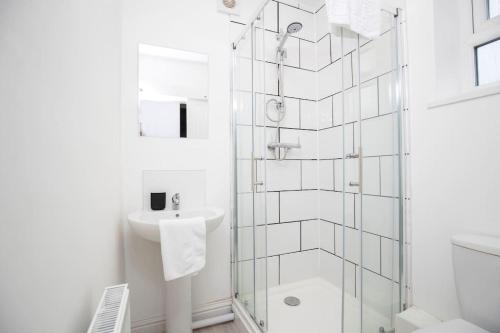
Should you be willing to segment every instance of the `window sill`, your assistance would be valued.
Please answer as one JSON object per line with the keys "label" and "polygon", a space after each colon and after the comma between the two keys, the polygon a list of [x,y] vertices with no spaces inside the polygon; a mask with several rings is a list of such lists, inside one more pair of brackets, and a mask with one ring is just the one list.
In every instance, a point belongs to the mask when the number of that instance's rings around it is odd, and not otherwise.
{"label": "window sill", "polygon": [[454,96],[436,100],[428,104],[428,109],[432,109],[446,106],[450,105],[464,102],[489,96],[494,95],[500,94],[500,82],[473,88],[469,91]]}

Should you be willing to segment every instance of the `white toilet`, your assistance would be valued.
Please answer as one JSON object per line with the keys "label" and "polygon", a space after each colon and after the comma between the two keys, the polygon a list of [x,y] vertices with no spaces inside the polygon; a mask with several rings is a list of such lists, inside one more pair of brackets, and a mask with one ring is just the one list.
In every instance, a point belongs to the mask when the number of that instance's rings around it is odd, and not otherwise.
{"label": "white toilet", "polygon": [[473,235],[457,235],[452,237],[453,259],[456,285],[462,316],[466,320],[458,319],[445,322],[441,324],[415,331],[419,333],[500,333],[500,237]]}

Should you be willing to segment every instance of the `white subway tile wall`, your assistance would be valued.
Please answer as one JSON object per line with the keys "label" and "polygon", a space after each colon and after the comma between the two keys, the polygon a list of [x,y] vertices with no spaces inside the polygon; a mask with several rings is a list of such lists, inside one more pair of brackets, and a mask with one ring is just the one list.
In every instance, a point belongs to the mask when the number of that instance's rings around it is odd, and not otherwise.
{"label": "white subway tile wall", "polygon": [[325,190],[334,190],[334,161],[332,160],[320,160],[319,165],[319,188]]}
{"label": "white subway tile wall", "polygon": [[380,184],[381,180],[380,169],[380,157],[368,157],[363,159],[363,193],[373,195],[380,195]]}
{"label": "white subway tile wall", "polygon": [[319,228],[319,220],[311,220],[307,221],[301,221],[301,250],[305,250],[318,249],[320,241],[319,236],[320,229]]}
{"label": "white subway tile wall", "polygon": [[320,248],[331,253],[331,254],[335,253],[335,239],[336,235],[335,224],[322,220],[320,220]]}
{"label": "white subway tile wall", "polygon": [[[286,56],[284,60],[285,65],[295,67],[299,67],[301,58],[300,39],[291,37],[287,42],[286,47]],[[273,61],[277,63],[276,56],[276,36],[274,42],[270,45],[275,58]]]}
{"label": "white subway tile wall", "polygon": [[[270,160],[267,163],[267,173],[266,177],[267,181],[267,191],[294,190],[302,190],[301,177],[301,160],[286,160],[282,161]],[[258,167],[257,170],[258,174],[263,167],[264,163],[263,161],[258,161],[258,166],[262,165],[262,168]]]}
{"label": "white subway tile wall", "polygon": [[317,101],[301,100],[300,103],[300,119],[301,129],[308,129],[317,131],[318,127],[318,118]]}
{"label": "white subway tile wall", "polygon": [[302,160],[302,190],[311,190],[318,189],[318,160]]}
{"label": "white subway tile wall", "polygon": [[[293,252],[297,252],[301,250],[301,242],[300,231],[301,225],[300,221],[295,223],[284,223],[269,225],[267,228],[267,235],[268,239],[267,250],[269,256],[289,253]],[[258,228],[264,228],[263,226]]]}
{"label": "white subway tile wall", "polygon": [[316,43],[314,42],[304,40],[300,40],[300,68],[309,69],[307,70],[315,71],[317,70],[316,47]]}
{"label": "white subway tile wall", "polygon": [[327,34],[321,38],[316,44],[317,50],[317,69],[320,70],[324,68],[329,65],[330,65],[331,61],[330,40],[330,34]]}
{"label": "white subway tile wall", "polygon": [[282,255],[280,258],[280,283],[284,284],[293,282],[318,276],[319,270],[319,250],[308,250],[299,252]]}
{"label": "white subway tile wall", "polygon": [[317,104],[319,121],[318,125],[318,129],[323,129],[328,128],[333,126],[333,97],[326,97],[325,99],[319,100]]}
{"label": "white subway tile wall", "polygon": [[378,93],[378,79],[373,79],[366,82],[361,85],[361,115],[362,119],[370,118],[378,116],[379,112]]}
{"label": "white subway tile wall", "polygon": [[317,206],[318,190],[304,190],[302,191],[286,191],[280,192],[280,222],[284,222],[308,220],[317,218]]}
{"label": "white subway tile wall", "polygon": [[284,79],[284,92],[285,96],[295,97],[301,99],[316,100],[316,72],[299,68],[291,67],[284,67],[284,77],[286,78],[286,82]]}
{"label": "white subway tile wall", "polygon": [[[377,40],[360,39],[361,96],[358,96],[358,36],[351,32],[331,32],[324,8],[306,8],[297,0],[272,1],[266,7],[264,17],[265,31],[256,34],[257,59],[254,63],[254,73],[264,84],[256,84],[255,113],[256,128],[252,133],[251,63],[249,46],[241,46],[238,72],[237,139],[238,177],[239,259],[250,265],[254,249],[257,257],[255,265],[263,263],[264,202],[267,210],[267,232],[268,282],[270,286],[292,282],[318,275],[340,287],[344,273],[346,290],[354,296],[360,291],[360,237],[363,241],[363,276],[367,302],[382,313],[388,313],[386,306],[392,302],[390,292],[398,283],[398,201],[397,192],[398,148],[395,133],[396,119],[393,106],[393,86],[392,19],[384,20],[384,33]],[[284,73],[284,91],[287,112],[278,129],[265,115],[266,102],[272,99],[279,99],[276,62],[277,32],[296,20],[303,24],[303,29],[287,40]],[[257,159],[267,156],[266,177],[267,201],[262,197],[265,193],[252,194],[252,148]],[[363,156],[363,177],[364,193],[362,205],[357,186],[350,186],[348,181],[358,181],[358,159],[341,160],[345,154],[358,153],[359,122],[358,107],[360,101]],[[280,142],[300,143],[302,148],[290,150],[284,161],[276,161],[273,153],[264,146],[266,142],[277,141],[279,137]],[[264,173],[264,161],[258,159],[254,166],[258,181]],[[244,25],[233,17],[232,30],[240,30]],[[274,104],[269,103],[269,115],[278,117]],[[255,235],[251,232],[253,223],[258,226]],[[359,230],[363,218],[363,233]],[[343,196],[344,185],[347,193]]]}

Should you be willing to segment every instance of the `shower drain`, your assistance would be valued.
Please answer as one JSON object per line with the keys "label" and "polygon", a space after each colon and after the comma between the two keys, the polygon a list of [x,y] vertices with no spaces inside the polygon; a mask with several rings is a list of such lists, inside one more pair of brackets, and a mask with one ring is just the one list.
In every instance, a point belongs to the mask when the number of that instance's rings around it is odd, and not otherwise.
{"label": "shower drain", "polygon": [[293,296],[289,296],[284,299],[284,303],[289,306],[297,306],[301,303],[299,298]]}

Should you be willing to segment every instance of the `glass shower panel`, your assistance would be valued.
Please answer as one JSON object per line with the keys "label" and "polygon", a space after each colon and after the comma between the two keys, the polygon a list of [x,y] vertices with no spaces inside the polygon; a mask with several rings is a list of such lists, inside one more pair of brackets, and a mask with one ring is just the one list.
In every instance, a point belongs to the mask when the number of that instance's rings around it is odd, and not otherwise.
{"label": "glass shower panel", "polygon": [[252,91],[253,87],[252,76],[252,35],[249,29],[236,46],[233,53],[233,111],[235,150],[236,161],[235,176],[235,199],[236,220],[234,225],[235,233],[236,286],[237,296],[250,315],[255,317],[255,261],[256,257],[255,244],[254,215],[254,200],[252,172],[253,150],[253,104]]}
{"label": "glass shower panel", "polygon": [[254,186],[253,192],[254,198],[255,247],[256,253],[255,276],[255,318],[258,325],[265,331],[267,327],[267,264],[268,260],[267,255],[267,228],[266,199],[267,195],[265,183],[267,161],[265,152],[266,150],[266,132],[260,120],[264,118],[265,101],[263,95],[266,91],[266,64],[263,60],[265,56],[265,28],[265,22],[264,11],[262,11],[252,25],[253,43],[253,118],[252,122],[253,134],[253,154]]}
{"label": "glass shower panel", "polygon": [[340,166],[343,171],[342,176],[343,206],[342,245],[343,271],[343,332],[356,333],[360,332],[361,298],[361,289],[359,285],[360,245],[361,232],[359,220],[360,210],[359,189],[360,177],[359,172],[360,168],[359,159],[361,150],[359,136],[360,119],[359,108],[359,94],[357,70],[355,67],[357,63],[357,47],[358,35],[347,29],[342,29],[340,33],[340,44],[343,56],[341,65],[343,74],[342,109],[343,155]]}
{"label": "glass shower panel", "polygon": [[399,172],[399,144],[400,134],[398,93],[399,89],[398,50],[396,25],[397,19],[393,14],[382,12],[384,25],[381,36],[373,40],[368,40],[348,30],[342,29],[343,71],[344,75],[343,88],[343,125],[344,159],[337,164],[342,169],[344,219],[342,228],[343,282],[344,307],[343,324],[343,332],[349,333],[390,331],[393,327],[394,315],[400,311],[399,270],[399,228],[401,221],[399,210],[400,203]]}
{"label": "glass shower panel", "polygon": [[361,256],[358,268],[361,302],[361,332],[387,332],[394,328],[394,315],[400,311],[399,278],[399,228],[401,221],[399,211],[400,202],[399,177],[399,165],[400,111],[398,95],[399,79],[397,32],[397,17],[387,12],[382,12],[384,28],[380,37],[370,41],[364,41],[358,37],[355,63],[359,63],[357,75],[361,83],[358,92],[360,105],[359,110],[360,125],[357,130],[356,139],[360,143],[361,167],[362,172],[360,192],[357,196],[357,203],[360,209],[358,217],[359,239]]}
{"label": "glass shower panel", "polygon": [[236,286],[237,297],[257,324],[265,331],[267,325],[267,227],[265,174],[266,162],[265,149],[266,135],[265,128],[262,123],[265,102],[263,97],[266,90],[266,68],[263,60],[264,40],[264,16],[262,12],[258,19],[253,22],[243,37],[235,46],[233,54],[233,105],[236,166],[235,170],[236,198],[236,221],[235,225],[236,261]]}
{"label": "glass shower panel", "polygon": [[[235,146],[235,220],[233,233],[235,248],[234,265],[236,297],[264,333],[303,332],[305,327],[319,333],[339,333],[390,332],[393,328],[394,315],[401,310],[400,263],[401,259],[400,236],[402,229],[400,171],[400,92],[399,37],[397,16],[383,11],[385,29],[379,38],[367,40],[348,30],[329,31],[325,25],[326,38],[319,40],[315,53],[309,41],[305,40],[313,15],[271,0],[247,29],[243,38],[238,40],[233,53],[233,123]],[[285,64],[285,101],[289,112],[281,127],[269,120],[266,111],[270,100],[278,100],[279,75],[276,55],[279,30],[289,27],[281,19],[293,14],[304,23],[304,35],[290,36],[286,45],[288,60],[299,66]],[[276,161],[274,154],[267,147],[267,143],[282,139],[286,142],[298,142],[299,135],[303,144],[291,152],[284,161]],[[326,61],[324,67],[315,72],[307,69],[307,55]],[[316,81],[316,97],[303,92]],[[316,115],[319,119],[317,129],[306,121]],[[302,303],[295,307],[283,302],[286,297]],[[265,22],[264,11],[270,19]],[[320,10],[316,15],[326,15]]]}

